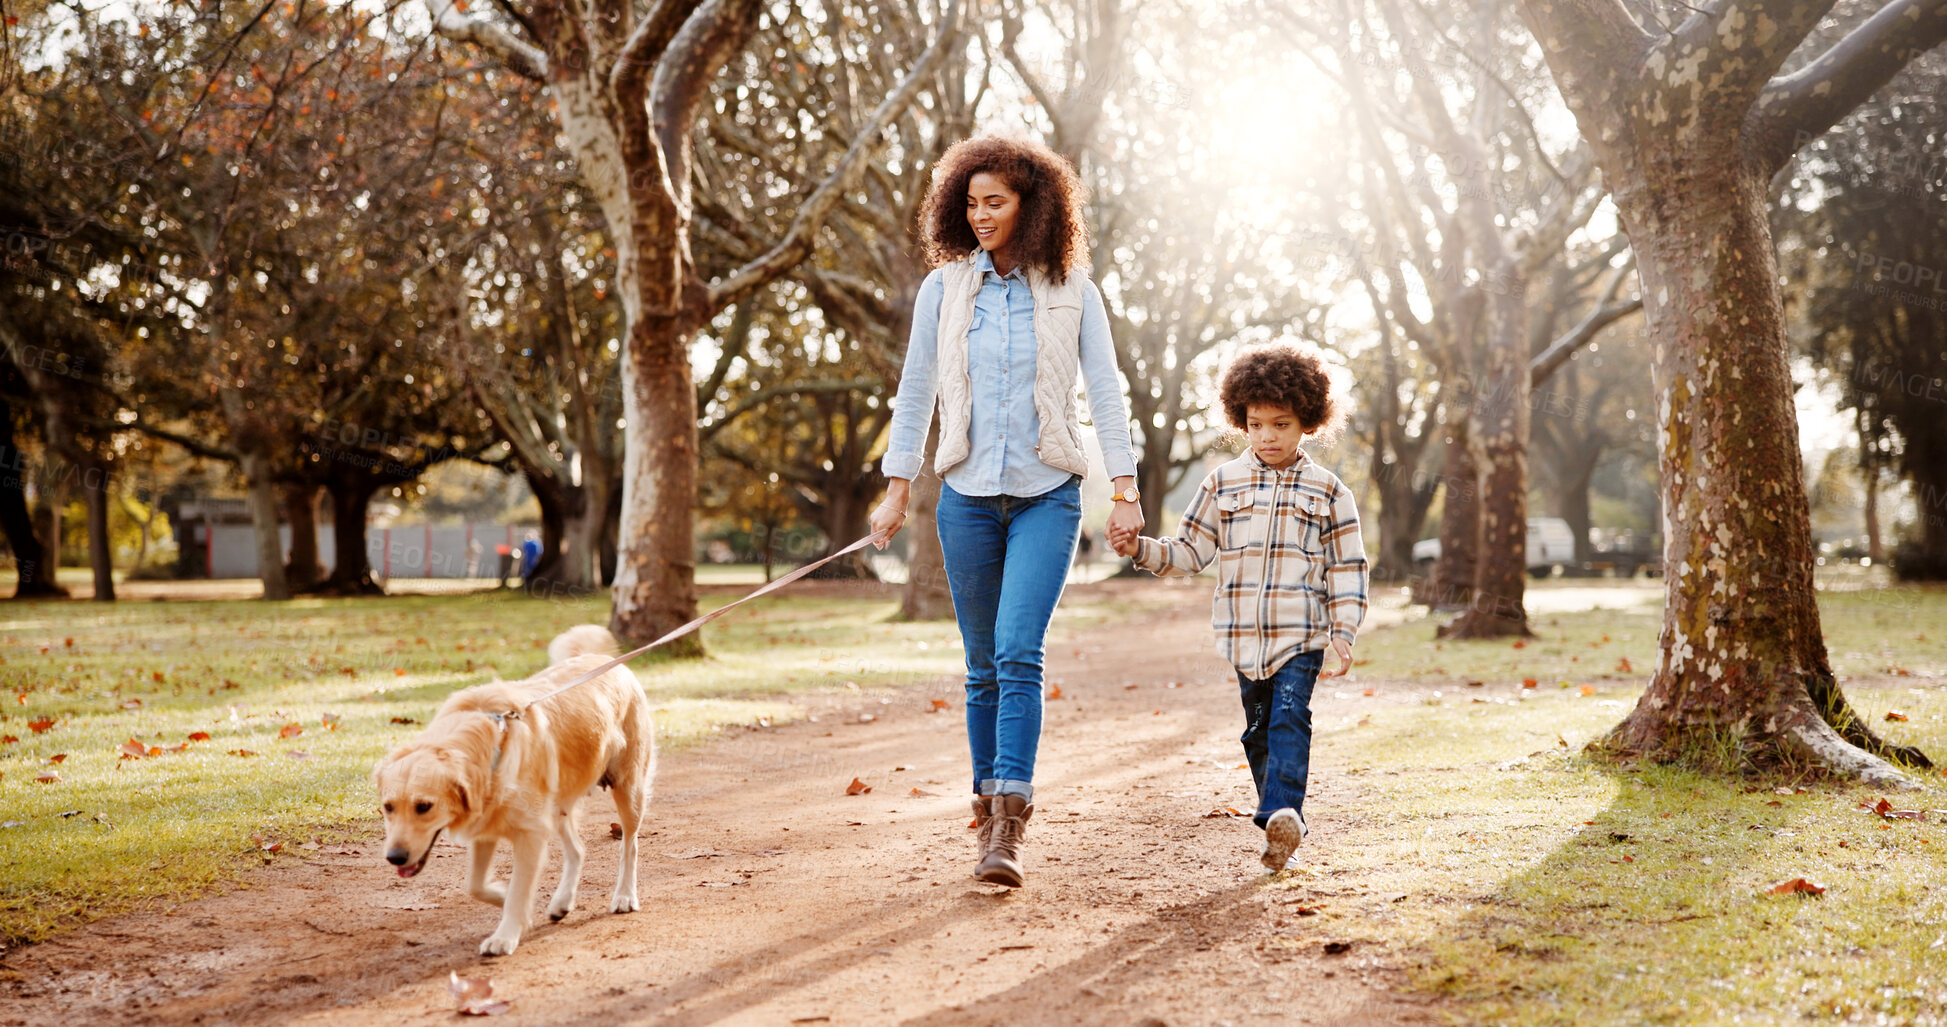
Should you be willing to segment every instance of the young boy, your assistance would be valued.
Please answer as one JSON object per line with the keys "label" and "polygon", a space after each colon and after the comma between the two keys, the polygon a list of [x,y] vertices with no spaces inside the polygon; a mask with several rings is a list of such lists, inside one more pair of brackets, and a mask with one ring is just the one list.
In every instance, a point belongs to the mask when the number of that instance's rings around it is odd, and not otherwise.
{"label": "young boy", "polygon": [[[1303,813],[1312,731],[1309,705],[1316,677],[1337,677],[1350,670],[1352,646],[1367,607],[1368,572],[1353,495],[1334,474],[1312,461],[1299,446],[1301,439],[1335,428],[1342,417],[1325,367],[1314,352],[1279,343],[1253,348],[1236,357],[1223,376],[1219,399],[1230,424],[1248,433],[1250,451],[1209,473],[1189,503],[1175,538],[1153,538],[1126,531],[1110,539],[1119,554],[1134,556],[1135,565],[1159,575],[1195,574],[1217,559],[1220,570],[1212,610],[1219,650],[1236,668],[1248,728],[1241,738],[1260,799],[1253,821],[1266,832],[1261,862],[1273,872],[1283,870],[1309,831]],[[1328,645],[1337,657],[1337,669],[1321,670]]]}

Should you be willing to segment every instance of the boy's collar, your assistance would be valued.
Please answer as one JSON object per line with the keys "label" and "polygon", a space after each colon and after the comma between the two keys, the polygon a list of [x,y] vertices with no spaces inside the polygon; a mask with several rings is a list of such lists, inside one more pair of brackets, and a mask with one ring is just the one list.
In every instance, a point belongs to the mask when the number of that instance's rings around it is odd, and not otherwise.
{"label": "boy's collar", "polygon": [[1247,447],[1247,455],[1252,466],[1256,469],[1272,473],[1296,472],[1302,469],[1310,460],[1309,456],[1300,446],[1296,459],[1290,464],[1282,468],[1275,468],[1264,462],[1254,448]]}

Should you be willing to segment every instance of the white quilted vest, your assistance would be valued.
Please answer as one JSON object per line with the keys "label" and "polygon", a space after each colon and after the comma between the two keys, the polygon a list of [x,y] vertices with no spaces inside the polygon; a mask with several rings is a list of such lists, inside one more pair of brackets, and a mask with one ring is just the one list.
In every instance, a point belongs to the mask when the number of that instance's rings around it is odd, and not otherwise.
{"label": "white quilted vest", "polygon": [[[1036,452],[1043,463],[1085,477],[1088,466],[1077,426],[1075,388],[1079,372],[1079,338],[1086,269],[1079,269],[1058,285],[1036,267],[1025,270],[1034,304],[1033,323],[1037,352],[1034,398],[1040,428]],[[971,371],[968,365],[968,336],[984,274],[969,258],[942,267],[944,288],[937,337],[940,437],[934,459],[935,471],[942,475],[970,455]]]}

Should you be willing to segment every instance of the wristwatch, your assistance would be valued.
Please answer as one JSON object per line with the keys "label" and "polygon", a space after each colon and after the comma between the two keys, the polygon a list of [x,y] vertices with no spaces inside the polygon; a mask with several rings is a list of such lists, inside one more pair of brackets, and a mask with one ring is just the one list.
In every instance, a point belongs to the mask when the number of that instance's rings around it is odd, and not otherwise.
{"label": "wristwatch", "polygon": [[1112,496],[1113,501],[1120,502],[1135,502],[1139,500],[1140,492],[1136,486],[1132,485]]}

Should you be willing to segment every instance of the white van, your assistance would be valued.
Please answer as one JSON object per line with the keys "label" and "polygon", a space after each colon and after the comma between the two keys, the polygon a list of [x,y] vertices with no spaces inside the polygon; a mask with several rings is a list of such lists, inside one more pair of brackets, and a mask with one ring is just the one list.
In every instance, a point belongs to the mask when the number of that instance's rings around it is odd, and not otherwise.
{"label": "white van", "polygon": [[[1564,519],[1550,517],[1528,518],[1526,544],[1526,565],[1530,573],[1537,577],[1549,576],[1561,568],[1573,566],[1575,551],[1573,531]],[[1424,576],[1438,560],[1441,550],[1438,537],[1417,541],[1411,552],[1416,569]]]}

